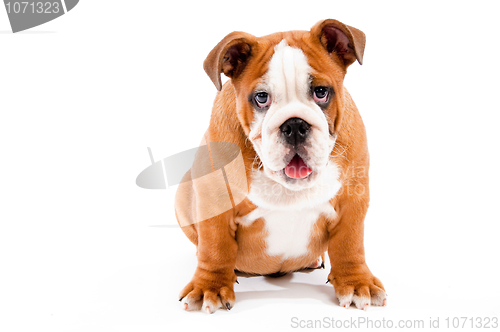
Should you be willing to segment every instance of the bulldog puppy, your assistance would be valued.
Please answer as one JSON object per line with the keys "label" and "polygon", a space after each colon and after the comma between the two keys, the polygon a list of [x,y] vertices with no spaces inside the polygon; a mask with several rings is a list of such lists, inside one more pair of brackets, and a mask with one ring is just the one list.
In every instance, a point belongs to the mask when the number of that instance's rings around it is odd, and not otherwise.
{"label": "bulldog puppy", "polygon": [[[355,104],[343,84],[347,68],[357,60],[362,65],[365,40],[364,32],[329,18],[314,25],[310,31],[281,32],[259,38],[244,32],[231,32],[210,52],[204,63],[204,69],[219,91],[215,100],[209,127],[204,142],[229,142],[239,146],[244,164],[243,178],[248,194],[234,204],[235,191],[231,194],[233,206],[218,215],[202,220],[199,203],[207,198],[199,189],[184,186],[176,195],[176,217],[185,234],[197,247],[198,266],[192,279],[179,295],[185,310],[203,310],[211,314],[221,307],[231,309],[236,301],[232,285],[237,282],[235,270],[257,275],[274,275],[323,266],[324,252],[328,251],[331,267],[327,282],[331,283],[341,306],[348,308],[353,302],[357,308],[365,310],[371,305],[386,306],[386,295],[383,285],[370,271],[365,261],[363,241],[363,225],[369,202],[369,186],[368,179],[369,157],[364,126]],[[213,196],[207,209],[217,208],[218,198]],[[231,79],[221,85],[221,72]],[[184,176],[188,180],[192,178],[193,169]]]}

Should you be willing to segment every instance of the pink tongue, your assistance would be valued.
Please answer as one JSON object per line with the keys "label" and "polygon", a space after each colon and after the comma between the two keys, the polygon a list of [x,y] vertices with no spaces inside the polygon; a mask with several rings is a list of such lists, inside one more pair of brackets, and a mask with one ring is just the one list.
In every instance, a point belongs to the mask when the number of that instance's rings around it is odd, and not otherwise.
{"label": "pink tongue", "polygon": [[301,179],[304,178],[309,175],[312,171],[304,162],[301,157],[298,156],[300,155],[295,155],[288,165],[285,168],[285,173],[288,177],[297,179]]}

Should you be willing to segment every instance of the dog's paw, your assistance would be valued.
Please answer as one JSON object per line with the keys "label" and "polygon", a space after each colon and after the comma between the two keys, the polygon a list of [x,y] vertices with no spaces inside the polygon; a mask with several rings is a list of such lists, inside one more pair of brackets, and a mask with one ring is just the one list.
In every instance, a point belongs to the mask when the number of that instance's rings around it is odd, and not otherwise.
{"label": "dog's paw", "polygon": [[338,299],[341,307],[349,308],[352,303],[358,308],[366,311],[370,305],[381,306],[387,306],[387,300],[385,290],[379,279],[370,274],[365,275],[359,275],[344,277],[335,277],[331,275],[329,277],[329,281],[334,287],[336,296]]}
{"label": "dog's paw", "polygon": [[209,314],[212,314],[220,308],[223,308],[229,310],[234,306],[235,296],[232,285],[223,286],[219,286],[191,281],[191,282],[187,284],[180,294],[180,299],[183,309],[187,311],[202,310]]}

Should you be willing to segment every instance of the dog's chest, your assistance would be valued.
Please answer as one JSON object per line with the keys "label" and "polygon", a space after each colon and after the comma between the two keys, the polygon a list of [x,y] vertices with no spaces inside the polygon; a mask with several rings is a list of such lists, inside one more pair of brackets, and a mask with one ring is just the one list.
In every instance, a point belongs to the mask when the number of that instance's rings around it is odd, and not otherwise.
{"label": "dog's chest", "polygon": [[330,176],[326,177],[322,185],[305,192],[292,192],[285,190],[278,192],[275,183],[268,182],[265,176],[257,174],[253,175],[251,188],[248,197],[258,207],[248,214],[238,219],[242,226],[250,226],[255,220],[260,219],[264,221],[262,236],[266,245],[265,252],[271,256],[280,256],[284,259],[299,257],[307,254],[311,240],[319,235],[314,233],[325,231],[315,225],[322,216],[332,220],[336,217],[336,213],[329,200],[334,197],[341,185],[338,181],[338,172],[330,172]]}
{"label": "dog's chest", "polygon": [[271,256],[280,256],[284,259],[299,257],[307,253],[310,242],[315,228],[315,224],[323,213],[327,214],[333,212],[333,208],[327,204],[313,208],[308,209],[284,211],[283,210],[265,211],[262,217],[264,221],[266,238],[265,236],[266,250],[267,254]]}

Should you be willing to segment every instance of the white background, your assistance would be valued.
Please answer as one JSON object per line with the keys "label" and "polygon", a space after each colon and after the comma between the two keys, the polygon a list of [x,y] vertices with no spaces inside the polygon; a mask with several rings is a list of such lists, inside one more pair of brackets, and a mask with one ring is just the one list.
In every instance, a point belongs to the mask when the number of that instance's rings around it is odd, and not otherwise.
{"label": "white background", "polygon": [[[5,331],[173,331],[178,329],[243,330],[291,328],[291,318],[310,319],[364,317],[381,320],[422,319],[428,328],[430,317],[439,318],[443,328],[447,317],[500,317],[499,220],[499,76],[499,23],[496,2],[459,2],[301,1],[195,2],[83,0],[65,16],[25,32],[12,35],[5,10],[0,9],[0,283],[0,328]],[[371,158],[371,205],[366,219],[365,240],[368,265],[387,287],[388,307],[363,311],[339,308],[331,286],[325,284],[329,269],[296,274],[277,279],[240,277],[235,289],[237,299],[233,311],[220,310],[213,315],[183,312],[176,296],[190,279],[196,265],[195,248],[178,228],[158,225],[176,225],[173,207],[174,187],[167,190],[147,190],[136,187],[135,178],[150,162],[146,147],[151,146],[156,160],[197,146],[207,125],[216,90],[201,68],[205,55],[230,31],[241,30],[259,36],[278,31],[295,29],[306,30],[324,18],[334,18],[364,31],[367,37],[364,66],[351,65],[345,83],[358,106],[367,128]]]}

